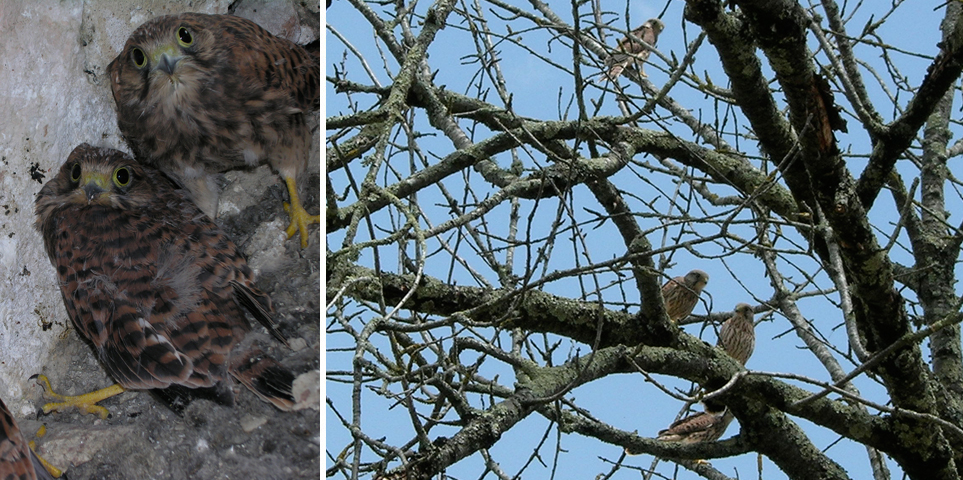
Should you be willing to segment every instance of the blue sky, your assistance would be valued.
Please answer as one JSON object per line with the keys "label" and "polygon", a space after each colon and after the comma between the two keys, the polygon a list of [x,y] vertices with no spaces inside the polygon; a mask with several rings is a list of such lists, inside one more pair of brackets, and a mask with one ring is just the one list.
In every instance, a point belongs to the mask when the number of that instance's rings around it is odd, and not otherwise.
{"label": "blue sky", "polygon": [[[549,478],[556,465],[555,478],[589,478],[608,471],[607,461],[618,460],[621,449],[576,435],[561,434],[543,418],[534,414],[507,433],[490,452],[508,474],[518,473],[540,441],[541,461],[528,466],[522,478]],[[640,375],[616,375],[582,386],[568,394],[593,415],[619,428],[652,437],[673,420],[682,405],[643,381]],[[524,49],[502,41],[496,46],[516,114],[541,119],[574,118],[574,107],[564,114],[573,94],[572,78]],[[704,295],[714,312],[729,311],[740,300],[755,304],[773,295],[761,263],[749,255],[707,260],[680,250],[667,274],[682,275],[690,268],[701,268],[712,277]],[[775,372],[792,372],[827,381],[828,375],[790,330],[789,321],[777,314],[757,316],[757,349],[747,368]],[[429,65],[438,72],[435,83],[462,94],[477,95],[478,65],[467,60],[474,47],[454,14],[429,50]],[[930,56],[936,55],[943,9],[933,10],[940,2],[907,2],[876,32],[893,47]],[[326,21],[366,56],[381,85],[390,85],[390,74],[398,71],[393,59],[382,64],[369,25],[343,1],[335,0]],[[410,421],[403,408],[367,389],[363,394],[364,428],[369,435],[397,446],[412,437]],[[819,448],[828,448],[831,456],[855,478],[869,478],[865,449],[796,418]],[[660,52],[681,58],[699,28],[682,20],[683,3],[672,1],[661,18],[667,25],[658,42]],[[840,311],[821,297],[799,301],[804,316],[835,345],[846,345]],[[603,210],[596,205],[547,202],[521,204],[521,218],[531,214],[539,220],[526,224],[535,239],[549,233],[558,208],[569,208],[581,223],[593,218],[584,209]],[[624,254],[625,248],[610,222],[600,228],[583,224],[580,229],[590,243],[591,261],[602,261]],[[865,162],[858,156],[869,151],[868,137],[855,118],[848,117],[849,133],[836,132],[842,149],[857,153],[847,160],[853,176],[858,176]],[[570,68],[568,44],[552,41],[544,30],[524,33],[524,44]],[[547,272],[569,269],[588,260],[573,250],[567,233],[553,247],[551,260],[541,267]],[[931,60],[891,50],[889,57],[912,86],[919,85]],[[715,104],[696,91],[679,85],[670,95],[704,120],[715,117]],[[451,277],[461,285],[478,284],[464,268],[452,267],[444,256],[429,257],[425,273],[441,278]],[[729,476],[756,477],[756,454],[713,460],[712,465]],[[327,370],[349,370],[352,352],[331,352],[337,348],[354,348],[344,335],[327,335]],[[724,87],[725,78],[711,45],[702,45],[693,70]],[[439,192],[429,189],[419,194],[419,203],[436,225],[451,218]],[[437,135],[418,141],[427,155],[447,156],[452,144],[430,127],[419,112],[416,128]],[[895,221],[893,201],[884,193],[870,215],[880,227],[882,244]],[[850,35],[858,35],[871,16],[878,20],[884,13],[872,10],[890,2],[863,2],[847,24]],[[351,439],[328,409],[327,430],[328,453],[337,454]],[[646,174],[637,166],[612,177],[617,186],[640,185],[636,195],[649,201],[655,193],[637,180]],[[460,479],[479,478],[485,467],[477,454],[450,468],[447,474]],[[350,415],[350,386],[328,381],[326,394],[343,415]],[[661,13],[663,3],[632,2],[630,26]],[[885,77],[886,70],[879,47],[856,46],[859,57]],[[333,65],[340,65],[345,46],[328,32],[325,63],[331,76]],[[489,213],[488,231],[507,236],[508,207],[504,205]],[[580,297],[577,279],[569,278],[547,284],[544,290],[567,297]],[[889,121],[899,113],[887,106],[886,91],[866,76],[880,113]],[[641,127],[658,130],[664,127],[683,138],[693,137],[687,128],[668,120],[657,122],[650,118],[641,120]],[[347,113],[345,100],[326,83],[326,116]],[[863,376],[855,382],[865,398],[886,402],[882,387]],[[487,361],[482,373],[489,378],[499,375],[501,384],[511,386],[512,370]],[[666,81],[665,64],[653,56],[645,71],[658,87]],[[590,347],[564,341],[553,359],[558,363],[576,351],[586,355]],[[359,62],[348,53],[349,79],[370,84]],[[495,285],[498,280],[478,257],[462,251],[473,267]],[[624,28],[624,4],[601,2],[613,12],[614,26]],[[397,251],[390,246],[378,250],[384,266],[395,270]],[[656,248],[678,233],[678,229],[652,233],[650,240]],[[690,324],[685,330],[715,343],[714,331]],[[545,158],[519,153],[527,169],[547,165]],[[766,479],[786,478],[768,459],[762,469]],[[485,13],[495,33],[506,33],[488,4]],[[647,469],[652,457],[642,456],[627,459],[625,463]],[[959,211],[960,197],[947,191],[949,211]],[[451,178],[444,185],[457,195],[463,178]],[[357,94],[353,98],[364,110],[376,99]],[[342,231],[328,237],[329,249],[340,248]],[[558,4],[556,14],[570,22],[571,7]],[[624,468],[611,478],[638,478],[638,472]],[[912,258],[895,248],[892,259],[911,264]],[[910,164],[899,166],[907,181],[917,174]],[[816,266],[803,258],[795,259],[805,271],[816,272]],[[582,186],[572,196],[580,202],[592,198]],[[603,114],[619,114],[608,94]],[[621,302],[621,294],[608,289],[605,301]],[[639,303],[628,283],[625,289],[627,302]],[[664,462],[658,472],[671,477],[673,466]],[[381,171],[379,183],[395,183],[394,177]],[[752,153],[755,146],[743,138],[740,149]],[[491,104],[502,105],[492,89],[486,98]],[[721,247],[706,244],[702,253],[718,253]],[[506,155],[494,160],[506,168],[512,159]],[[904,92],[896,102],[904,107],[911,97]],[[638,86],[622,81],[626,90],[638,94]],[[587,98],[600,98],[599,89],[588,89]],[[454,429],[432,431],[432,436],[453,434]],[[677,186],[660,183],[663,192],[672,193]],[[390,212],[382,212],[374,217],[389,223]],[[656,163],[654,159],[638,153],[635,160]],[[668,208],[669,201],[662,197],[655,208]],[[731,425],[726,436],[738,433],[738,424]],[[792,268],[783,262],[784,275],[793,275]],[[598,275],[601,282],[614,281],[614,276]],[[684,388],[685,383],[663,379],[668,384]],[[483,80],[481,89],[491,89],[491,79]],[[683,471],[678,478],[696,478],[693,473]],[[820,285],[830,285],[824,274],[819,274]],[[735,193],[715,186],[719,195]],[[617,36],[609,35],[607,44],[614,45]],[[706,305],[698,306],[695,313],[705,313]],[[478,129],[479,141],[489,132]],[[901,476],[893,463],[893,479]],[[739,233],[751,237],[748,226]],[[886,76],[886,89],[895,90]],[[361,261],[373,259],[366,251]],[[841,359],[846,370],[854,366]],[[339,172],[332,180],[344,181]],[[840,93],[836,101],[846,105]],[[951,171],[959,171],[951,160]]]}

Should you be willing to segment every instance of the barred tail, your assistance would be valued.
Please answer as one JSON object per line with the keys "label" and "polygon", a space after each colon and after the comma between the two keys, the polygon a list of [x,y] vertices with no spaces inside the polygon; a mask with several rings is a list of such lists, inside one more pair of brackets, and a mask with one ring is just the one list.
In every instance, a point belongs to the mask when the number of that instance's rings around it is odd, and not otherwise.
{"label": "barred tail", "polygon": [[292,391],[295,374],[259,349],[253,349],[239,355],[231,361],[230,370],[233,377],[263,400],[272,404],[282,411],[292,411],[295,403]]}

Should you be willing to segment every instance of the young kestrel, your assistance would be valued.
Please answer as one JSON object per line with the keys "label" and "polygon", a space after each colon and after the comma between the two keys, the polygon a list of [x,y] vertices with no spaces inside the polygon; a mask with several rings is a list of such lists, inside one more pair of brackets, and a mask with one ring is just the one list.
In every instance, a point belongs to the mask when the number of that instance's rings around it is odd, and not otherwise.
{"label": "young kestrel", "polygon": [[28,442],[22,434],[5,404],[0,399],[0,479],[5,480],[9,479],[24,480],[53,480],[54,478],[44,467],[39,459],[30,448]]}
{"label": "young kestrel", "polygon": [[708,274],[700,270],[692,270],[683,277],[674,277],[664,284],[661,290],[669,319],[674,323],[689,316],[698,302],[701,292],[709,280]]}
{"label": "young kestrel", "polygon": [[671,424],[668,428],[658,432],[658,440],[671,442],[694,443],[716,441],[722,436],[734,417],[726,408],[720,411],[704,411],[683,418]]}
{"label": "young kestrel", "polygon": [[744,366],[753,352],[755,340],[753,318],[754,313],[751,306],[745,303],[740,303],[735,306],[734,315],[725,321],[720,328],[718,344],[733,358]]}
{"label": "young kestrel", "polygon": [[298,197],[297,178],[306,168],[313,137],[304,115],[320,109],[320,51],[313,53],[285,39],[276,37],[253,22],[235,16],[184,13],[154,18],[137,28],[128,39],[124,48],[107,68],[117,109],[118,125],[137,159],[161,169],[190,191],[192,199],[213,219],[217,210],[218,193],[211,174],[266,163],[279,173],[286,184],[291,203],[284,206],[292,219],[287,231],[289,237],[299,232],[302,249],[308,245],[307,224],[319,222],[319,216],[307,214]]}
{"label": "young kestrel", "polygon": [[631,32],[631,36],[626,36],[619,40],[618,47],[619,52],[610,56],[606,62],[609,67],[607,75],[610,80],[615,81],[625,69],[634,66],[642,77],[646,76],[643,69],[643,64],[652,52],[638,40],[641,40],[650,47],[655,47],[660,33],[664,28],[664,23],[656,18],[652,18]]}
{"label": "young kestrel", "polygon": [[[78,333],[89,340],[103,366],[124,389],[151,389],[175,411],[193,398],[202,397],[232,405],[231,376],[282,410],[291,409],[293,374],[259,350],[239,345],[250,330],[242,306],[281,338],[270,315],[273,310],[270,299],[255,287],[251,269],[228,236],[158,170],[139,163],[124,152],[82,144],[74,149],[58,172],[38,193],[36,201],[37,227],[43,236],[46,252],[55,268],[67,313]],[[94,403],[124,390],[116,385],[93,397],[65,400],[90,412],[96,411],[106,417],[106,411]],[[60,409],[58,405],[46,405],[45,411]]]}

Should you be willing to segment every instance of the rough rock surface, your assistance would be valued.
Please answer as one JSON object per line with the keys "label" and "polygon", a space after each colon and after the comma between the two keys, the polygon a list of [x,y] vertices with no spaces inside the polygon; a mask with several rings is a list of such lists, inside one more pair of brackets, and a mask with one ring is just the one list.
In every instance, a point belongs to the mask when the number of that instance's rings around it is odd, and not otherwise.
{"label": "rough rock surface", "polygon": [[[33,419],[42,402],[40,389],[28,377],[44,372],[60,393],[81,393],[112,384],[90,349],[70,327],[56,284],[54,272],[42,249],[42,240],[34,228],[33,197],[76,145],[83,142],[127,150],[117,128],[105,70],[132,30],[153,16],[186,11],[235,14],[252,19],[273,32],[303,44],[316,39],[320,30],[318,2],[246,0],[233,2],[214,0],[189,2],[96,0],[73,2],[23,0],[0,2],[0,30],[5,34],[0,46],[0,337],[0,394],[30,437],[43,422],[49,433],[38,441],[38,451],[66,470],[71,480],[101,478],[259,478],[270,479],[320,477],[320,405],[291,413],[280,412],[241,388],[234,409],[203,401],[194,401],[179,418],[145,392],[128,392],[102,403],[113,413],[106,421],[74,411]],[[301,251],[296,239],[285,240],[280,228],[288,223],[280,201],[286,197],[283,185],[267,166],[252,170],[229,172],[220,180],[223,187],[218,223],[236,240],[258,273],[258,286],[273,297],[281,327],[296,349],[278,347],[269,353],[296,372],[304,374],[304,397],[319,389],[320,337],[320,253],[318,228],[312,227],[309,247]],[[318,211],[320,192],[320,152],[316,151],[303,184],[302,198],[309,211]],[[319,133],[315,130],[315,146],[319,149]]]}

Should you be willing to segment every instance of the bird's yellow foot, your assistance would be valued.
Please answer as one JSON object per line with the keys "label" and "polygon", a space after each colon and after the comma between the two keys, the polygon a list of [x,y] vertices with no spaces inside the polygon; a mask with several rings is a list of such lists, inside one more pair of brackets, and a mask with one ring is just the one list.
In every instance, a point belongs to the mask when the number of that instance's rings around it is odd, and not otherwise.
{"label": "bird's yellow foot", "polygon": [[86,413],[99,415],[101,419],[106,419],[109,415],[109,411],[104,407],[95,404],[101,401],[126,391],[121,385],[117,384],[96,391],[81,395],[73,396],[66,396],[54,392],[47,377],[41,374],[36,376],[37,382],[44,389],[44,398],[59,400],[56,402],[47,403],[42,408],[45,415],[55,411],[62,411],[69,407],[76,407]]}
{"label": "bird's yellow foot", "polygon": [[[35,457],[54,478],[61,478],[63,474],[62,470],[54,466],[36,452],[36,442],[33,440],[27,442]],[[44,436],[46,432],[46,426],[42,425],[36,434],[37,439]]]}
{"label": "bird's yellow foot", "polygon": [[314,223],[320,223],[320,215],[310,215],[303,207],[298,196],[295,178],[284,178],[291,201],[290,204],[286,202],[283,204],[285,211],[290,215],[291,222],[285,231],[289,239],[296,233],[300,233],[300,240],[301,248],[306,248],[308,244],[308,236],[307,225]]}

